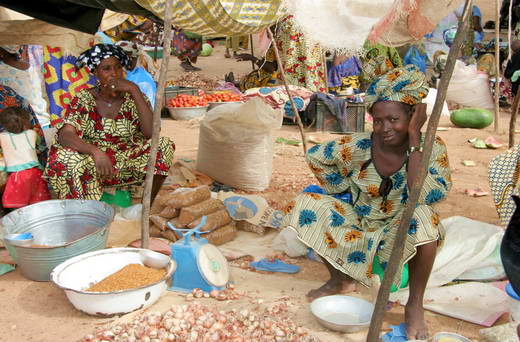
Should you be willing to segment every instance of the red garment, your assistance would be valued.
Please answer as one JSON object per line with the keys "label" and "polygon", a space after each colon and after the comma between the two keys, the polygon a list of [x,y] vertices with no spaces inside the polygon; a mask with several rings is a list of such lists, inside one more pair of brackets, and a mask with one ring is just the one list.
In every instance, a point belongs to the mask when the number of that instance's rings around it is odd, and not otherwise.
{"label": "red garment", "polygon": [[42,177],[42,171],[36,167],[33,168],[11,173],[9,174],[2,199],[3,207],[6,208],[20,208],[27,205],[51,199],[47,184]]}

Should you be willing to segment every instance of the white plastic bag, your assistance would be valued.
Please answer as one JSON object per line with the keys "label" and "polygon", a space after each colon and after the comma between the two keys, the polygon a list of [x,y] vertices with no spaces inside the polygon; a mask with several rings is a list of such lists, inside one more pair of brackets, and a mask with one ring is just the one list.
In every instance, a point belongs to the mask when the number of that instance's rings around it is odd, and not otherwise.
{"label": "white plastic bag", "polygon": [[464,106],[492,110],[494,110],[494,105],[489,83],[489,76],[485,73],[479,72],[474,64],[466,66],[463,62],[457,60],[448,88],[446,100],[451,101]]}
{"label": "white plastic bag", "polygon": [[197,160],[197,170],[222,183],[235,188],[251,191],[262,191],[268,187],[272,176],[272,165],[274,140],[272,131],[280,128],[282,123],[282,115],[280,111],[276,111],[266,104],[260,98],[255,98],[243,104],[223,104],[209,111],[201,123],[199,137],[199,146]]}
{"label": "white plastic bag", "polygon": [[297,232],[293,229],[289,227],[287,227],[280,232],[275,238],[272,245],[273,249],[282,251],[290,257],[297,257],[302,256],[307,254],[308,247],[299,240],[297,236]]}
{"label": "white plastic bag", "polygon": [[[433,109],[437,95],[437,89],[433,88],[430,88],[427,97],[422,102],[427,104],[427,109],[426,111],[428,116],[432,115]],[[441,113],[442,116],[450,116],[450,112],[447,105],[446,101],[444,101]]]}

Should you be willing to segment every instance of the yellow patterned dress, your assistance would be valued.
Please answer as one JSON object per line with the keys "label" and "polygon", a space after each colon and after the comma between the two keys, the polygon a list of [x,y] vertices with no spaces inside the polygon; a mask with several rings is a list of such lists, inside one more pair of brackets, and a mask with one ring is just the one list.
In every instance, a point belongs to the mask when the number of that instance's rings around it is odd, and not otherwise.
{"label": "yellow patterned dress", "polygon": [[[91,156],[62,146],[56,142],[50,150],[48,161],[44,174],[52,188],[60,199],[77,199],[100,200],[104,187],[120,187],[128,185],[142,183],[144,179],[150,150],[150,140],[145,138],[140,129],[138,111],[135,103],[130,94],[126,93],[124,101],[117,116],[113,119],[102,117],[98,112],[95,99],[89,90],[82,90],[71,102],[67,109],[63,119],[57,126],[58,130],[66,124],[73,126],[79,137],[87,143],[95,145],[107,154],[111,160],[116,172],[112,178],[100,178],[97,174],[95,164]],[[172,164],[175,146],[170,139],[161,136],[155,169],[155,174],[166,176]]]}
{"label": "yellow patterned dress", "polygon": [[[287,208],[284,225],[296,230],[300,240],[325,259],[337,269],[367,286],[371,284],[373,258],[377,255],[384,269],[392,251],[387,246],[392,245],[401,215],[408,199],[406,164],[398,171],[390,177],[390,190],[386,198],[382,197],[379,190],[383,179],[378,173],[371,161],[371,150],[372,142],[370,133],[360,133],[346,136],[339,140],[317,145],[308,150],[307,160],[311,169],[328,195],[309,193],[300,194]],[[437,137],[433,150],[428,174],[408,232],[402,263],[404,264],[416,254],[416,246],[442,239],[444,234],[439,218],[431,206],[444,199],[451,186],[451,181],[446,147],[441,139]],[[396,277],[397,283],[401,278],[400,272]]]}

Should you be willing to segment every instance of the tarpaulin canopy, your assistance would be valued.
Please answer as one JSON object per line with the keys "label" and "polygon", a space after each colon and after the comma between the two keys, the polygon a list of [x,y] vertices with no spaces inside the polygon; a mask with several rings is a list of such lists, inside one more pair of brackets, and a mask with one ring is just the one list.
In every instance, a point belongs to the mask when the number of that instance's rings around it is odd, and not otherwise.
{"label": "tarpaulin canopy", "polygon": [[328,49],[337,50],[356,50],[361,48],[367,37],[372,41],[388,46],[401,46],[418,40],[433,30],[438,22],[461,4],[463,0],[347,0],[285,0],[289,12],[294,15],[295,22],[305,34],[306,38]]}
{"label": "tarpaulin canopy", "polygon": [[[174,16],[171,21],[173,25],[195,33],[209,37],[220,36],[224,36],[243,35],[255,33],[272,24],[287,14],[285,9],[282,5],[284,0],[173,0],[174,4]],[[148,10],[160,18],[164,19],[165,0],[135,0],[139,5]]]}

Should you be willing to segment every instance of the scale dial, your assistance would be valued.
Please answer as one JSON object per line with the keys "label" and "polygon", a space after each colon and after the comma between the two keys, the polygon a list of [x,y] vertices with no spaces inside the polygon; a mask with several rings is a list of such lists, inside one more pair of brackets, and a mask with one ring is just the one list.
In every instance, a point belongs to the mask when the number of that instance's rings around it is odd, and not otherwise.
{"label": "scale dial", "polygon": [[199,248],[197,261],[200,272],[206,281],[211,285],[216,287],[220,287],[224,286],[228,283],[230,274],[227,260],[216,246],[209,244],[205,244]]}

